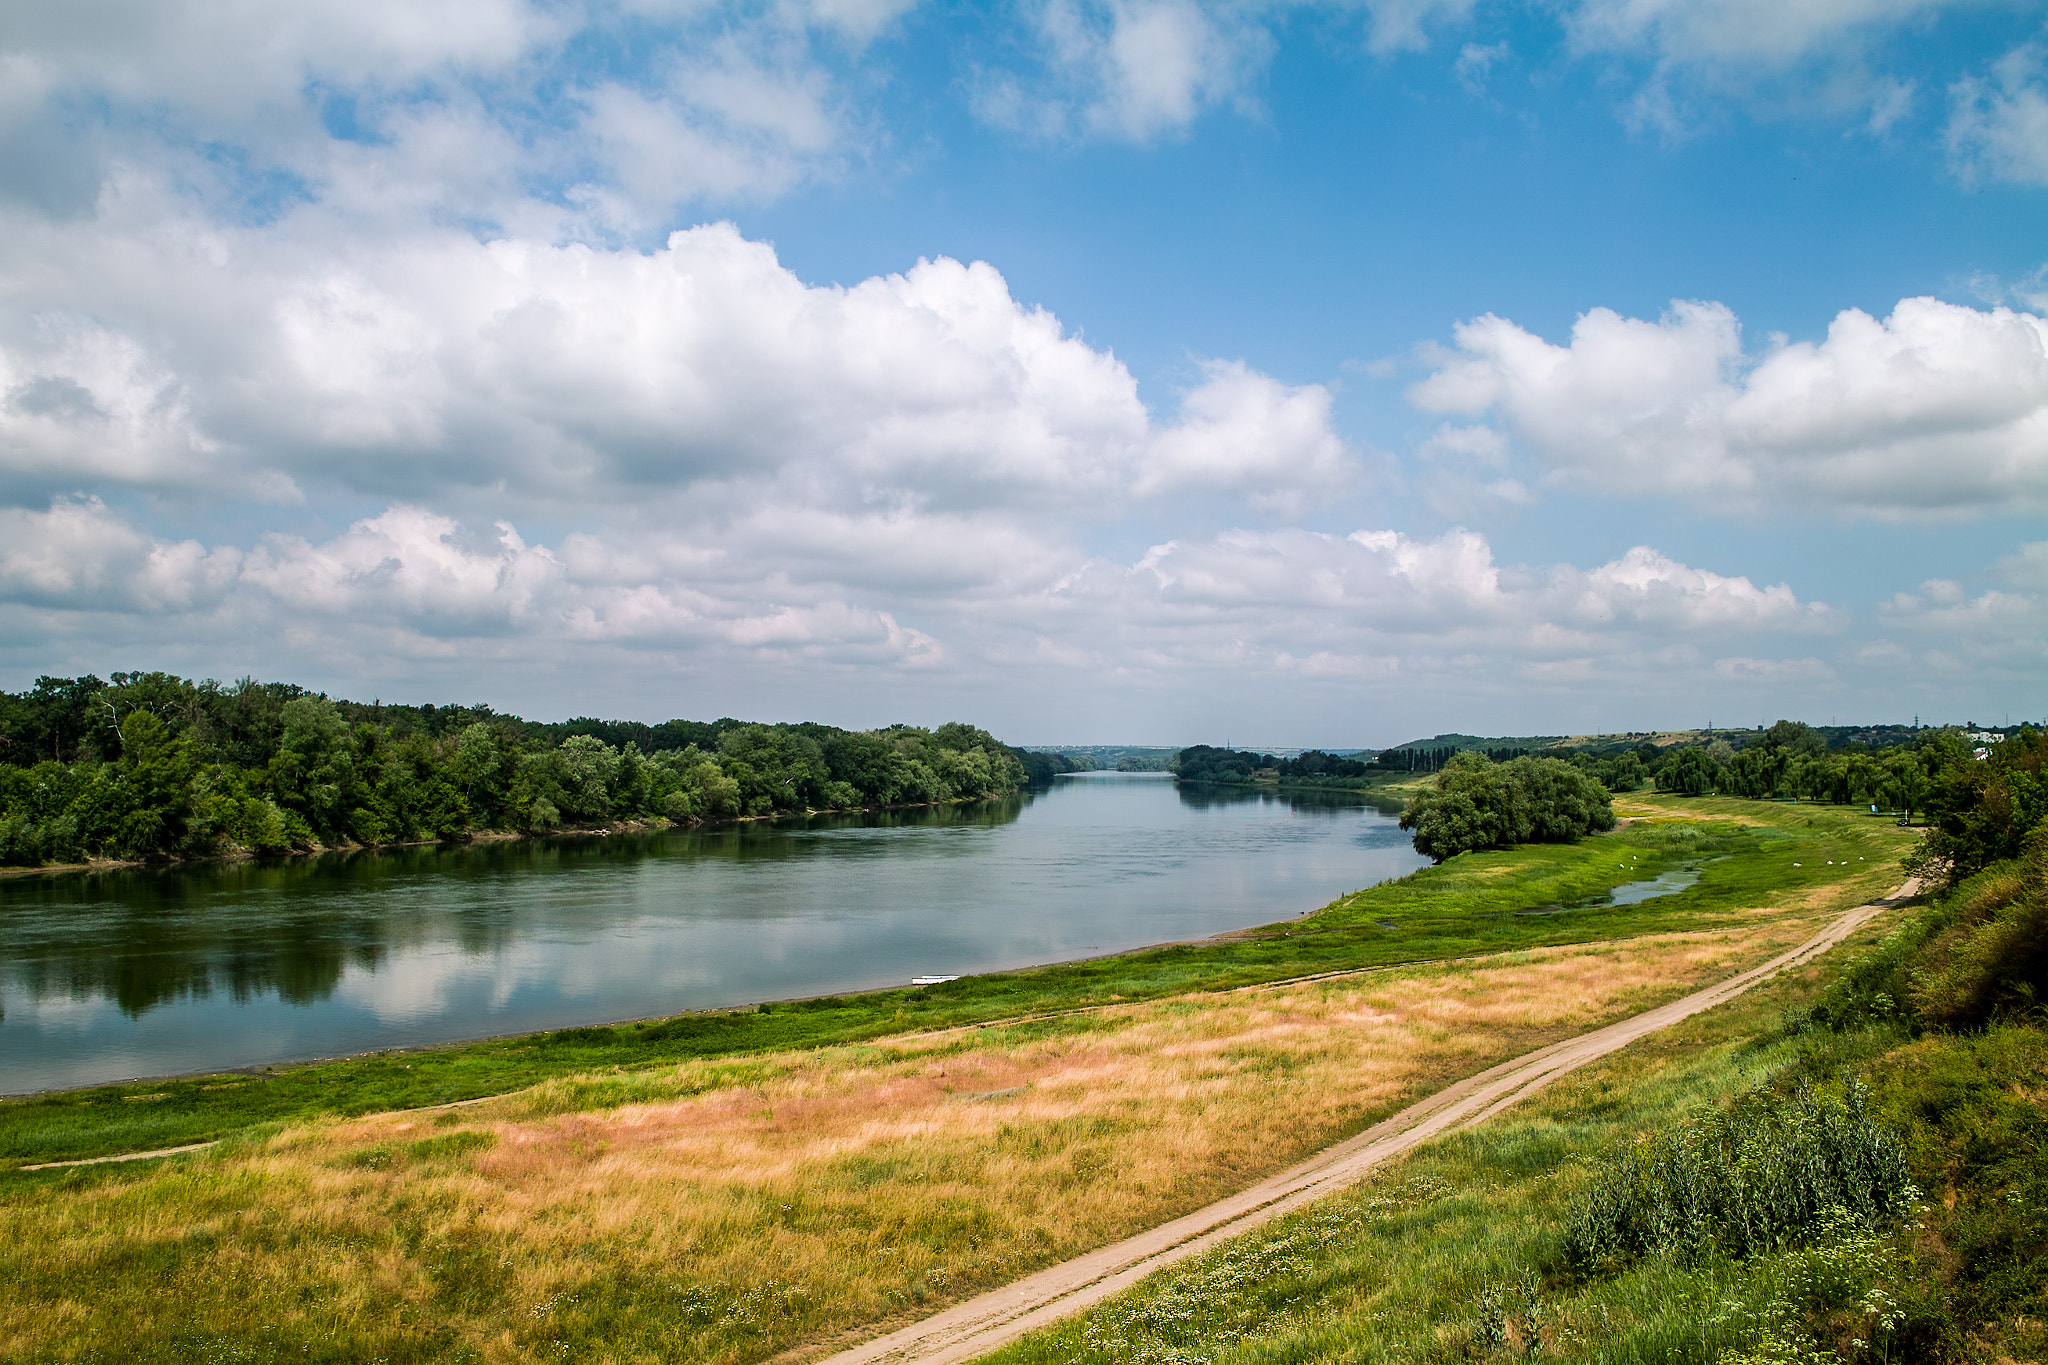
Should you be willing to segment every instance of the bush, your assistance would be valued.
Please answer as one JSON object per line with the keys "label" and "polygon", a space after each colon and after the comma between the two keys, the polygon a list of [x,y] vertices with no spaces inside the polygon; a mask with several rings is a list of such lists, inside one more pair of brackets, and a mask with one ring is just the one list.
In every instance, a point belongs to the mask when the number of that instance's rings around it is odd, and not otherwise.
{"label": "bush", "polygon": [[1569,1266],[1583,1274],[1663,1253],[1689,1262],[1714,1251],[1740,1260],[1795,1244],[1814,1231],[1844,1222],[1871,1228],[1904,1212],[1917,1197],[1900,1138],[1869,1115],[1863,1084],[1851,1081],[1839,1098],[1828,1098],[1809,1088],[1786,1100],[1759,1094],[1715,1115],[1628,1148],[1593,1179],[1567,1214],[1562,1251]]}
{"label": "bush", "polygon": [[1482,754],[1468,750],[1455,756],[1437,777],[1434,788],[1411,799],[1400,820],[1401,829],[1414,829],[1414,848],[1439,863],[1464,852],[1531,842],[1569,842],[1585,834],[1615,828],[1609,793],[1581,770],[1562,760],[1524,756],[1497,765]]}

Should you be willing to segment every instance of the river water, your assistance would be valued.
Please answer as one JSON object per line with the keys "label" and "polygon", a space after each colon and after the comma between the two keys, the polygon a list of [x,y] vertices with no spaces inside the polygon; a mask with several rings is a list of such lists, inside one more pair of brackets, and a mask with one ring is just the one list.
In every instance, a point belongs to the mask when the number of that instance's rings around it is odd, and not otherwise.
{"label": "river water", "polygon": [[1389,815],[1338,798],[1182,789],[1162,774],[1087,774],[1005,801],[930,810],[765,822],[631,836],[558,839],[0,881],[0,1094],[267,1063],[909,983],[913,977],[998,970],[1201,936],[1302,915],[1344,893],[1425,865]]}

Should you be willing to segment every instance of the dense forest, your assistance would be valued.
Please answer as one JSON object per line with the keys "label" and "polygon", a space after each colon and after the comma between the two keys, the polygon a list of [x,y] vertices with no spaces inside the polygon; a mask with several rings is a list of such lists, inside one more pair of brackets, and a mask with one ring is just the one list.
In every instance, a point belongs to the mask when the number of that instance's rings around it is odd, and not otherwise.
{"label": "dense forest", "polygon": [[32,865],[112,858],[180,857],[463,838],[486,832],[535,832],[653,820],[683,822],[806,811],[908,805],[996,797],[1070,767],[1059,755],[1021,754],[968,724],[852,732],[818,724],[671,721],[656,725],[583,718],[556,724],[530,722],[480,706],[403,706],[338,700],[285,683],[194,681],[154,672],[39,679],[28,692],[0,694],[0,864]]}

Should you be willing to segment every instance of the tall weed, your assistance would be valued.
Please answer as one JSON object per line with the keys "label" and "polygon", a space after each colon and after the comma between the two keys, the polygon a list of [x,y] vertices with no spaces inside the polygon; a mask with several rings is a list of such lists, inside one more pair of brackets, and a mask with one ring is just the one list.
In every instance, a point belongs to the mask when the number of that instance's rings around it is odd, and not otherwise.
{"label": "tall weed", "polygon": [[2040,1008],[2048,997],[2048,827],[2029,837],[2026,856],[2017,862],[1997,865],[1965,883],[1956,898],[1955,928],[1929,944],[1928,962],[1913,984],[1915,1011],[1930,1024],[1951,1028],[1973,1028],[1999,1018],[2023,1016]]}
{"label": "tall weed", "polygon": [[1566,1217],[1562,1249],[1566,1262],[1582,1275],[1622,1266],[1651,1254],[1668,1254],[1688,1263],[1715,1251],[1738,1260],[1797,1244],[1826,1222],[1844,1220],[1870,1228],[1905,1211],[1917,1197],[1901,1140],[1867,1112],[1867,1093],[1860,1081],[1852,1081],[1835,1097],[1809,1087],[1786,1099],[1757,1094],[1732,1107],[1626,1149],[1583,1190]]}

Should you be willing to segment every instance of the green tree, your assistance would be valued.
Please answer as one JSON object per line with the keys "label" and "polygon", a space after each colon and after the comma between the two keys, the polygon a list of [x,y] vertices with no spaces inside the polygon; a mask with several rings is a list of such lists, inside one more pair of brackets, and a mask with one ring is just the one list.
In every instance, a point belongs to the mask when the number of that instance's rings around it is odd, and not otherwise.
{"label": "green tree", "polygon": [[198,767],[187,741],[175,733],[151,711],[132,711],[121,726],[122,756],[116,767],[124,808],[114,842],[118,851],[131,855],[161,855],[183,850],[191,808],[192,780]]}
{"label": "green tree", "polygon": [[1497,765],[1476,750],[1455,754],[1440,771],[1431,789],[1412,798],[1400,819],[1401,828],[1414,830],[1415,849],[1440,863],[1463,852],[1529,842],[1568,842],[1586,834],[1615,827],[1608,791],[1586,773],[1565,760],[1524,756]]}
{"label": "green tree", "polygon": [[347,812],[359,807],[355,759],[348,725],[335,706],[324,698],[301,695],[282,706],[279,750],[269,761],[271,787],[281,807],[299,820],[309,833],[332,842],[348,830]]}
{"label": "green tree", "polygon": [[1927,820],[1934,827],[1927,840],[1928,857],[1946,866],[1948,878],[1957,881],[1999,861],[2019,857],[2029,832],[2048,822],[2048,736],[2031,728],[1992,746],[1983,761],[1960,749],[1944,749],[1925,795]]}

